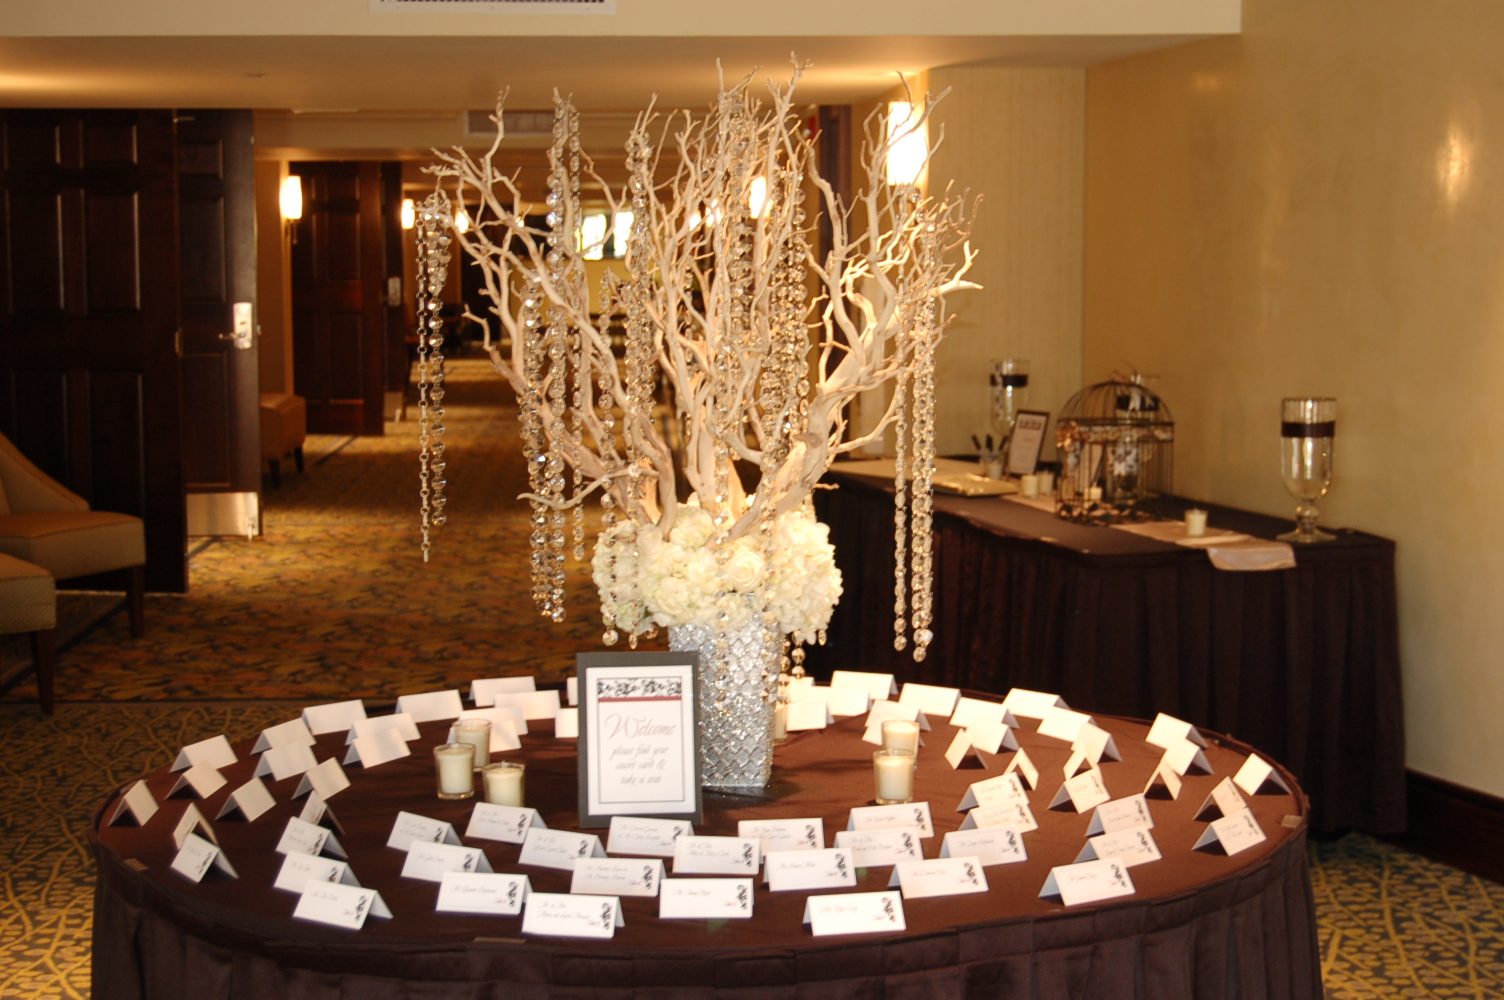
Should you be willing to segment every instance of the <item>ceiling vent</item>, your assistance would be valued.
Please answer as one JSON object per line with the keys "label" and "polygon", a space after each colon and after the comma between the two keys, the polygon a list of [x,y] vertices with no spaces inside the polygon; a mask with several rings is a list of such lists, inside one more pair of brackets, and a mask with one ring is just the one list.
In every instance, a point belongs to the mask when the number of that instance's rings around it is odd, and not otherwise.
{"label": "ceiling vent", "polygon": [[441,12],[542,14],[616,14],[616,0],[370,0],[370,11],[377,12],[408,11]]}
{"label": "ceiling vent", "polygon": [[[538,111],[526,110],[504,110],[502,117],[506,137],[513,138],[551,136],[554,116],[553,110]],[[465,125],[467,137],[494,137],[496,124],[491,120],[494,110],[471,110],[466,113]]]}

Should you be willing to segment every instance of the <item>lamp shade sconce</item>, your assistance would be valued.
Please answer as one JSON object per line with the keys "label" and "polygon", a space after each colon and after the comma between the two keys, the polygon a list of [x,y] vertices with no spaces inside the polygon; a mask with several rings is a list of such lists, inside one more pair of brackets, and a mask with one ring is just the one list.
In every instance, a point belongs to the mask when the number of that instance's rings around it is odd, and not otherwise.
{"label": "lamp shade sconce", "polygon": [[467,233],[470,229],[471,221],[466,211],[463,207],[459,207],[454,210],[453,223],[454,229],[461,234]]}
{"label": "lamp shade sconce", "polygon": [[283,178],[279,192],[279,202],[280,214],[292,242],[296,242],[296,224],[303,216],[303,194],[301,176],[293,174]]}
{"label": "lamp shade sconce", "polygon": [[410,230],[414,228],[416,219],[415,204],[413,199],[409,198],[403,198],[400,210],[400,220],[401,228],[405,230]]}
{"label": "lamp shade sconce", "polygon": [[894,186],[919,184],[926,168],[929,153],[928,134],[928,120],[923,115],[923,110],[908,102],[889,102],[886,129],[888,148],[885,175],[886,183]]}

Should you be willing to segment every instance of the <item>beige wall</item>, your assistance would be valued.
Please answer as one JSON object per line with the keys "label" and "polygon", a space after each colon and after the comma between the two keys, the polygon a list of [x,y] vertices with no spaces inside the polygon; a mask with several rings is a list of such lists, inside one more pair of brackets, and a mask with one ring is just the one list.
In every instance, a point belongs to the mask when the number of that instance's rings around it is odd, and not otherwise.
{"label": "beige wall", "polygon": [[1504,793],[1504,612],[1504,522],[1497,502],[1504,489],[1504,88],[1504,7],[1490,3],[1417,4],[1408,0],[1245,0],[1243,37],[1197,43],[1096,68],[1087,72],[1087,126],[1084,375],[1096,379],[1126,361],[1164,377],[1159,385],[1177,417],[1177,488],[1190,495],[1282,514],[1292,509],[1277,473],[1278,400],[1285,395],[1324,394],[1339,398],[1337,474],[1326,520],[1397,539],[1409,765],[1419,770],[1497,794]]}
{"label": "beige wall", "polygon": [[290,260],[279,209],[279,190],[281,179],[287,175],[287,162],[272,160],[257,160],[255,172],[256,199],[258,320],[260,326],[259,355],[260,389],[264,392],[293,392],[291,332],[291,297]]}

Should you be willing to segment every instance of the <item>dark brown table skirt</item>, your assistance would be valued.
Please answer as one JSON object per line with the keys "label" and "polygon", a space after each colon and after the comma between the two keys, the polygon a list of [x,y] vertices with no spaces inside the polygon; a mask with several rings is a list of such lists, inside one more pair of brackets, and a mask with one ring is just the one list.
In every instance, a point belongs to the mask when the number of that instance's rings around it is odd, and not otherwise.
{"label": "dark brown table skirt", "polygon": [[[281,861],[272,849],[298,803],[288,802],[296,779],[272,784],[277,807],[252,824],[224,821],[214,824],[239,881],[211,874],[197,886],[168,869],[174,851],[170,833],[186,806],[170,800],[144,828],[95,826],[99,872],[94,930],[94,996],[100,1000],[243,998],[330,1000],[337,998],[669,998],[713,995],[752,998],[1194,997],[1317,998],[1321,994],[1312,897],[1306,858],[1303,795],[1265,795],[1251,801],[1269,840],[1231,859],[1190,850],[1205,826],[1192,818],[1214,783],[1237,768],[1247,748],[1222,740],[1209,751],[1217,774],[1188,778],[1180,800],[1152,803],[1162,860],[1130,870],[1138,892],[1126,901],[1072,908],[1036,897],[1051,866],[1070,863],[1082,846],[1089,816],[1047,810],[1069,747],[1036,734],[1028,721],[1020,737],[1046,776],[1031,797],[1041,829],[1025,835],[1028,862],[987,868],[988,894],[907,901],[905,934],[814,939],[800,921],[807,892],[757,893],[750,921],[659,921],[656,899],[623,899],[626,924],[610,942],[521,938],[519,918],[434,913],[438,885],[399,877],[404,855],[383,845],[399,808],[451,821],[462,834],[474,803],[436,800],[430,750],[444,725],[426,724],[411,757],[370,770],[348,769],[353,786],[333,799],[357,879],[379,889],[396,916],[351,932],[290,919],[297,897],[269,888]],[[777,752],[774,782],[765,801],[709,795],[703,834],[732,834],[743,817],[822,816],[830,843],[852,807],[871,800],[870,744],[861,743],[858,717],[821,732],[798,734]],[[546,723],[525,739],[529,800],[553,829],[575,822],[575,741],[554,741]],[[964,818],[955,808],[970,782],[1001,772],[1007,757],[989,759],[989,769],[952,771],[941,757],[954,731],[940,719],[921,753],[918,794],[930,801],[938,835],[925,843],[925,856],[936,857],[943,836]],[[1125,759],[1104,764],[1104,777],[1115,798],[1140,791],[1159,757],[1138,721],[1100,719],[1116,736]],[[569,873],[519,866],[515,845],[468,840],[484,848],[497,871],[525,871],[537,891],[568,891]],[[253,758],[224,769],[231,784],[200,805],[210,816],[253,769]],[[859,870],[861,892],[886,888],[890,867]],[[316,751],[321,759],[343,750],[341,737],[325,736]],[[160,798],[174,777],[158,771],[147,779]]]}

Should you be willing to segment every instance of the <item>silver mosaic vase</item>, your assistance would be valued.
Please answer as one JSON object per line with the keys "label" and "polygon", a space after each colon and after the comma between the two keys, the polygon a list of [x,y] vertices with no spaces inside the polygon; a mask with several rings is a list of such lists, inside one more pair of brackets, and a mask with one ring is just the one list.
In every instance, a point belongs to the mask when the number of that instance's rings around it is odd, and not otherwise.
{"label": "silver mosaic vase", "polygon": [[701,783],[706,789],[759,794],[770,782],[773,758],[773,707],[764,696],[778,672],[782,638],[754,616],[745,626],[727,631],[699,625],[672,626],[668,629],[670,650],[699,652],[698,687]]}

